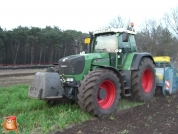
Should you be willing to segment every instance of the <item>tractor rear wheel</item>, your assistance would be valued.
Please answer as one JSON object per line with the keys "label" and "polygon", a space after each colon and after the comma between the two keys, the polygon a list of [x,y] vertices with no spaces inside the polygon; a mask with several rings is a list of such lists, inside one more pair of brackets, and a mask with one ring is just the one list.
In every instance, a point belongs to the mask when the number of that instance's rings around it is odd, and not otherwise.
{"label": "tractor rear wheel", "polygon": [[82,110],[91,114],[94,116],[99,117],[107,116],[111,114],[116,110],[120,97],[120,91],[121,93],[120,85],[121,87],[119,79],[116,74],[112,71],[107,69],[96,69],[98,70],[91,71],[81,82],[81,84],[79,88],[78,101],[79,104]]}
{"label": "tractor rear wheel", "polygon": [[132,88],[132,96],[134,100],[143,101],[147,102],[147,101],[151,100],[151,99],[155,93],[156,85],[156,81],[155,66],[150,58],[145,57],[144,59],[143,57],[139,65],[138,70],[134,71],[132,71],[132,82],[131,80]]}

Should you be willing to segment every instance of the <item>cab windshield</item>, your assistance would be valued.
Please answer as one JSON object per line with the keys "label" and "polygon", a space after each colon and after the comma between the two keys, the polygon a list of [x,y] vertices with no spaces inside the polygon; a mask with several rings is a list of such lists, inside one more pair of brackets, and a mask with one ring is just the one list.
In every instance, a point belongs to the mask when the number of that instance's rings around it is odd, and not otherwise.
{"label": "cab windshield", "polygon": [[97,36],[94,43],[95,47],[95,52],[105,52],[114,53],[116,48],[117,48],[116,42],[116,38],[115,34],[111,35],[112,34],[108,34],[106,35],[101,35]]}

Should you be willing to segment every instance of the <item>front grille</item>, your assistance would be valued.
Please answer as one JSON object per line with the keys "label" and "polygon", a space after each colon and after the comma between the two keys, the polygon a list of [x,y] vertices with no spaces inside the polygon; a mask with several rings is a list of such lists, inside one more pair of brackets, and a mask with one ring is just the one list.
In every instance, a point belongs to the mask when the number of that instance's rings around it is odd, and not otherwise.
{"label": "front grille", "polygon": [[81,74],[83,72],[85,64],[85,57],[81,55],[74,55],[72,56],[65,57],[61,59],[60,59],[58,63],[59,63],[59,74],[74,75]]}

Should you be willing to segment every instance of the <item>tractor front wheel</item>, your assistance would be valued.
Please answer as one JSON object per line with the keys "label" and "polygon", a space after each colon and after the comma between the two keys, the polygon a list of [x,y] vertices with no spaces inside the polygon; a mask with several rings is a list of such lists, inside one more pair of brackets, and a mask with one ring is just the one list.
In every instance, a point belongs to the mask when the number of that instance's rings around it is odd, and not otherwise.
{"label": "tractor front wheel", "polygon": [[143,101],[147,102],[147,101],[151,100],[151,99],[155,93],[156,85],[156,80],[155,67],[152,60],[149,58],[145,57],[144,59],[143,57],[139,65],[138,70],[134,71],[132,71],[132,82],[131,80],[132,88],[132,96],[134,100]]}
{"label": "tractor front wheel", "polygon": [[119,101],[120,97],[120,91],[121,93],[120,85],[121,87],[119,79],[116,74],[112,71],[107,69],[98,69],[91,72],[86,76],[85,77],[81,83],[80,88],[79,86],[78,102],[82,110],[91,114],[94,116],[100,117],[103,116],[107,116],[111,114],[115,111]]}

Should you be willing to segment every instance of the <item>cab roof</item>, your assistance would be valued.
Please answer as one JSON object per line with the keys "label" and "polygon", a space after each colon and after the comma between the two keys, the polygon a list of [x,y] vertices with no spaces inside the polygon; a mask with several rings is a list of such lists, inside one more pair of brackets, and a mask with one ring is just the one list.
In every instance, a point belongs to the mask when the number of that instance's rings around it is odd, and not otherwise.
{"label": "cab roof", "polygon": [[108,29],[104,29],[93,31],[94,36],[96,34],[108,33],[112,32],[117,33],[123,33],[136,34],[136,32],[122,28],[116,28],[118,29],[114,28],[110,28]]}

